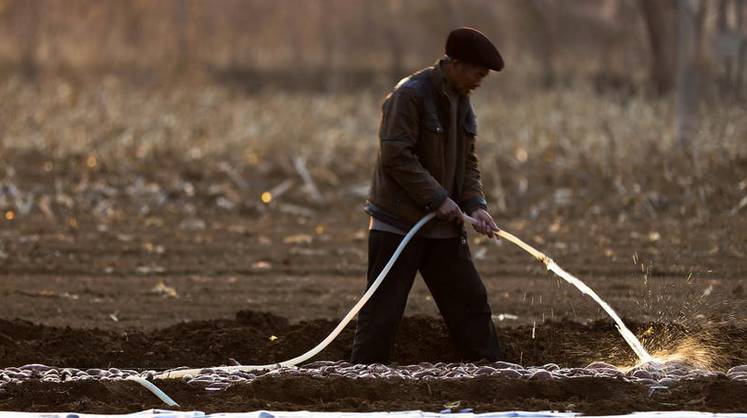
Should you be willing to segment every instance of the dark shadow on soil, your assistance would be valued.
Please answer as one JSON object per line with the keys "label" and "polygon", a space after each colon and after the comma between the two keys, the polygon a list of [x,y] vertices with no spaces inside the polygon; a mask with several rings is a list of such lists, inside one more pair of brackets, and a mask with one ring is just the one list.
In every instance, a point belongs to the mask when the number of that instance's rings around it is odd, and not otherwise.
{"label": "dark shadow on soil", "polygon": [[[91,368],[110,367],[137,369],[164,369],[182,366],[203,367],[232,364],[229,359],[234,359],[243,364],[263,364],[279,362],[300,355],[315,346],[336,326],[338,321],[320,319],[291,324],[287,319],[267,313],[241,310],[234,320],[193,321],[149,332],[133,330],[122,333],[96,329],[57,328],[34,324],[23,320],[0,320],[0,368],[36,363],[59,367]],[[611,321],[601,320],[584,324],[565,320],[529,326],[496,328],[504,350],[504,360],[528,366],[536,366],[552,362],[564,367],[582,367],[594,361],[603,361],[620,365],[634,363],[633,355],[615,329]],[[455,362],[460,360],[441,319],[417,316],[403,318],[390,360],[397,364],[415,364],[421,362]],[[747,331],[732,325],[721,325],[709,332],[725,343],[714,353],[723,359],[718,366],[726,368],[743,363],[747,355]],[[355,324],[351,323],[334,342],[313,360],[349,360]],[[652,326],[654,335],[663,334],[672,335],[672,325],[627,323],[636,334]]]}
{"label": "dark shadow on soil", "polygon": [[[667,389],[653,391],[646,386],[615,378],[583,377],[541,381],[487,377],[468,379],[409,380],[398,378],[358,378],[269,375],[216,392],[178,381],[159,381],[159,385],[186,410],[200,410],[208,413],[262,410],[377,411],[411,410],[440,411],[449,403],[459,401],[458,408],[473,408],[475,412],[514,410],[569,410],[590,414],[621,414],[645,410],[692,410],[722,412],[747,411],[747,383],[722,377],[679,381]],[[52,328],[20,320],[0,320],[0,367],[37,363],[61,367],[112,367],[142,369],[161,369],[185,365],[200,367],[228,364],[230,357],[244,364],[265,364],[289,359],[316,345],[338,322],[329,320],[317,320],[291,324],[287,319],[266,313],[241,310],[234,320],[201,321],[185,323],[152,332],[132,331],[120,333],[95,329]],[[505,360],[526,365],[537,365],[554,362],[564,367],[579,367],[598,359],[619,364],[630,363],[633,359],[609,321],[598,321],[587,324],[562,321],[542,324],[535,327],[497,328],[505,350]],[[5,385],[0,392],[0,410],[31,411],[64,411],[94,413],[125,413],[164,407],[157,398],[135,383],[122,381],[79,381],[60,384],[35,381]],[[393,363],[405,364],[459,361],[440,318],[410,317],[403,320],[392,356]],[[725,366],[736,364],[747,356],[747,331],[733,326],[723,326],[716,331],[730,344],[724,350]],[[349,358],[354,326],[348,326],[338,339],[314,360],[345,360]],[[643,324],[631,323],[634,332],[642,330]],[[653,324],[653,329],[660,330],[666,325]]]}
{"label": "dark shadow on soil", "polygon": [[[445,404],[459,401],[458,408],[473,408],[475,412],[515,410],[568,410],[590,414],[622,414],[645,410],[692,410],[722,412],[738,412],[747,410],[747,383],[730,381],[725,378],[712,378],[678,382],[670,390],[651,392],[646,386],[609,378],[585,377],[551,381],[528,381],[494,378],[481,378],[440,381],[413,381],[401,379],[352,379],[332,377],[286,377],[261,378],[249,384],[238,384],[218,392],[209,392],[201,388],[175,381],[158,383],[160,387],[180,404],[181,410],[199,410],[207,413],[261,410],[370,411],[422,410],[437,411],[445,409]],[[0,410],[33,411],[37,412],[70,411],[89,413],[126,413],[155,408],[165,408],[158,399],[134,382],[75,382],[56,384],[34,381],[6,387],[0,394]]]}

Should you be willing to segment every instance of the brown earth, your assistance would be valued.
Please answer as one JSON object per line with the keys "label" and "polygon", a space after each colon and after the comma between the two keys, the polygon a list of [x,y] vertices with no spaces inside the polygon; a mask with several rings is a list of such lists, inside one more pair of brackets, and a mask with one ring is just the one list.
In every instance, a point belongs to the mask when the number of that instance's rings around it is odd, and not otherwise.
{"label": "brown earth", "polygon": [[[264,364],[280,362],[302,354],[314,346],[331,332],[338,321],[320,319],[290,324],[287,319],[269,314],[241,310],[234,320],[193,321],[151,331],[130,330],[122,332],[93,329],[60,328],[37,325],[23,321],[0,321],[3,332],[0,342],[0,368],[35,363],[74,368],[118,368],[142,370],[165,369],[181,366],[202,367],[232,364],[231,358],[243,364]],[[499,337],[504,344],[504,360],[526,366],[539,366],[551,362],[563,367],[583,367],[592,362],[602,360],[619,365],[632,365],[636,360],[609,320],[597,320],[587,324],[569,321],[547,322],[540,324],[497,328]],[[392,355],[392,362],[403,365],[424,362],[458,362],[459,358],[449,338],[444,324],[440,318],[417,316],[407,318],[402,322]],[[719,361],[714,367],[721,369],[743,364],[747,354],[747,335],[744,328],[723,324],[696,331],[710,332],[711,338],[701,340]],[[315,360],[345,360],[349,358],[355,324],[351,323],[333,343],[317,356]],[[683,326],[655,323],[647,325],[629,322],[633,331],[640,335],[650,326],[649,334],[667,336],[671,345],[687,333]],[[731,343],[718,345],[713,335]]]}
{"label": "brown earth", "polygon": [[[55,366],[152,369],[277,361],[299,354],[320,341],[362,294],[366,267],[366,218],[361,209],[372,166],[380,96],[300,97],[285,94],[250,97],[208,86],[142,90],[112,78],[87,88],[62,80],[31,86],[12,79],[1,87],[0,132],[0,368],[40,362]],[[667,145],[670,113],[662,103],[542,92],[518,101],[488,98],[482,114],[481,165],[497,223],[543,251],[598,292],[653,350],[678,350],[718,370],[747,362],[747,216],[747,161],[743,145],[742,106],[709,106],[699,123],[697,160],[679,154]],[[544,381],[487,379],[416,381],[268,376],[215,393],[175,381],[162,384],[185,408],[220,412],[268,409],[360,410],[439,409],[453,400],[478,411],[562,409],[594,413],[684,409],[745,412],[745,383],[721,378],[681,381],[665,391],[614,379],[588,378]],[[584,366],[594,360],[629,365],[633,356],[597,304],[548,272],[524,252],[506,242],[498,246],[472,234],[472,254],[484,279],[507,360],[524,365]],[[80,382],[60,384],[29,382],[0,389],[0,410],[129,412],[164,406],[133,382]],[[426,288],[419,279],[413,288],[393,357],[398,364],[457,360]],[[292,157],[303,157],[326,202],[312,201]],[[347,360],[351,342],[351,326],[318,359]],[[259,202],[261,192],[274,191],[270,204]]]}
{"label": "brown earth", "polygon": [[[42,217],[3,223],[4,252],[0,296],[0,368],[37,362],[60,367],[110,367],[144,369],[231,364],[231,359],[247,364],[281,361],[303,352],[322,340],[363,291],[365,268],[365,218],[357,207],[350,206],[311,218],[297,217],[272,209],[249,216],[228,217],[217,214],[196,225],[166,213],[101,226],[81,213],[74,224],[53,223]],[[504,227],[539,248],[592,287],[622,315],[636,334],[645,336],[647,346],[672,349],[684,341],[702,345],[718,371],[747,362],[744,289],[747,284],[745,219],[723,216],[706,219],[654,221],[599,218],[574,221],[561,219],[503,220]],[[553,381],[511,381],[494,378],[423,382],[387,379],[316,378],[287,376],[261,379],[214,393],[179,382],[167,382],[162,387],[185,408],[214,412],[297,409],[351,411],[419,409],[435,411],[454,401],[480,412],[514,409],[533,410],[555,409],[597,413],[684,409],[722,412],[747,410],[744,382],[715,378],[679,382],[668,390],[651,392],[646,386],[612,379],[594,378]],[[506,242],[497,247],[473,235],[472,252],[486,284],[507,361],[530,366],[554,362],[563,367],[579,367],[596,360],[627,365],[634,359],[606,315],[589,299],[551,275],[526,254]],[[163,407],[154,397],[132,382],[78,382],[66,384],[27,383],[7,386],[0,393],[0,410],[38,411],[126,412]],[[400,364],[458,360],[425,285],[416,281],[394,351],[393,361]],[[316,359],[348,359],[352,337],[352,325]]]}
{"label": "brown earth", "polygon": [[[247,411],[260,409],[281,410],[366,411],[416,409],[438,411],[458,401],[457,409],[472,408],[478,412],[519,409],[524,410],[570,410],[593,414],[613,414],[644,410],[671,410],[694,409],[705,411],[736,412],[746,410],[747,401],[743,396],[747,382],[730,380],[725,377],[683,380],[664,391],[617,379],[585,377],[546,381],[487,378],[417,381],[403,379],[284,376],[263,376],[248,384],[237,384],[223,391],[212,392],[178,381],[158,381],[159,386],[178,402],[182,409],[215,412]],[[292,325],[283,317],[249,311],[240,311],[234,320],[193,321],[150,332],[133,331],[119,332],[94,329],[53,328],[17,320],[1,322],[0,359],[2,367],[39,362],[65,367],[108,367],[144,369],[159,369],[182,365],[200,366],[226,364],[233,358],[244,364],[263,364],[287,359],[300,354],[323,338],[337,323],[329,320],[303,321]],[[585,325],[570,321],[550,322],[538,325],[533,339],[531,326],[498,328],[499,335],[506,344],[506,360],[529,365],[538,365],[553,360],[561,366],[578,367],[601,358],[621,364],[630,364],[633,360],[608,321],[598,320]],[[0,393],[0,410],[49,411],[76,411],[94,413],[122,413],[164,406],[151,394],[132,382],[72,382],[56,384],[31,381],[16,385],[6,385]],[[394,362],[404,364],[458,361],[440,319],[425,317],[411,317],[404,320],[393,353]],[[738,364],[746,359],[747,335],[744,328],[723,325],[713,330],[731,344],[720,347],[724,360],[720,367]],[[348,358],[352,335],[350,328],[317,358],[334,360]],[[655,334],[671,330],[671,325],[654,324]],[[639,334],[643,324],[630,323]],[[276,335],[279,339],[271,341],[268,335]]]}
{"label": "brown earth", "polygon": [[[570,410],[592,414],[620,414],[643,410],[693,410],[723,412],[744,412],[747,406],[744,396],[747,382],[729,382],[725,377],[679,382],[668,390],[651,392],[644,386],[605,378],[580,378],[561,381],[519,381],[484,378],[453,381],[431,381],[427,383],[397,379],[360,379],[353,381],[344,378],[328,377],[322,379],[306,377],[287,377],[259,380],[249,384],[231,386],[223,392],[209,392],[184,383],[171,381],[158,385],[179,403],[182,409],[210,412],[240,412],[258,410],[371,411],[413,410],[438,411],[455,402],[460,403],[453,409],[472,408],[477,412],[509,410]],[[0,394],[0,409],[34,411],[77,411],[93,413],[125,413],[164,406],[155,397],[138,385],[131,382],[100,382],[91,381],[60,384],[33,382],[10,386]]]}
{"label": "brown earth", "polygon": [[[104,222],[82,212],[74,218],[50,220],[38,214],[0,223],[0,318],[19,318],[48,325],[121,330],[161,328],[184,321],[231,318],[240,310],[267,311],[294,321],[341,317],[362,294],[366,265],[366,218],[357,204],[334,207],[311,218],[287,214],[271,206],[262,212],[234,216],[213,212],[198,218],[165,212]],[[623,316],[638,321],[705,323],[744,319],[747,308],[744,296],[747,285],[747,219],[742,216],[712,216],[705,218],[611,219],[607,217],[515,219],[499,219],[499,224],[553,258],[559,265],[586,282]],[[494,314],[514,314],[517,319],[504,319],[500,325],[524,325],[565,318],[578,322],[606,318],[596,304],[547,271],[524,252],[505,241],[499,246],[472,234],[472,252],[487,287]],[[411,294],[406,315],[438,315],[425,286],[418,279]]]}

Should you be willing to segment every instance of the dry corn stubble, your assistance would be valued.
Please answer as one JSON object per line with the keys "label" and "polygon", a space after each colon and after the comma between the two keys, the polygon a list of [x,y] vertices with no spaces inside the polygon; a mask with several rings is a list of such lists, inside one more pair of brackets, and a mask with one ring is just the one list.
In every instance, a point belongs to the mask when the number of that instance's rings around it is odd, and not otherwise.
{"label": "dry corn stubble", "polygon": [[[329,95],[282,93],[239,95],[217,85],[168,89],[134,88],[111,76],[95,86],[79,87],[59,79],[45,80],[39,89],[30,89],[13,77],[0,87],[3,105],[0,148],[5,155],[33,155],[41,167],[16,167],[13,159],[5,160],[1,181],[15,184],[22,193],[39,185],[36,171],[57,179],[66,175],[102,177],[107,186],[122,189],[117,183],[132,183],[133,178],[145,177],[163,189],[191,174],[198,178],[230,173],[252,191],[241,190],[217,204],[232,209],[240,200],[272,187],[273,179],[298,176],[292,162],[295,157],[303,158],[321,191],[356,190],[367,183],[375,158],[381,97],[369,92]],[[703,105],[699,117],[695,159],[683,158],[674,145],[670,103],[637,97],[621,99],[578,89],[539,93],[531,91],[519,99],[502,99],[488,91],[478,92],[473,100],[480,124],[478,146],[486,191],[504,212],[580,211],[573,205],[579,202],[594,214],[623,210],[648,215],[664,212],[699,213],[703,210],[738,211],[747,172],[744,165],[747,124],[743,109],[716,104]],[[186,164],[176,174],[169,168]],[[13,169],[24,175],[12,177]],[[69,187],[63,182],[57,189]]]}

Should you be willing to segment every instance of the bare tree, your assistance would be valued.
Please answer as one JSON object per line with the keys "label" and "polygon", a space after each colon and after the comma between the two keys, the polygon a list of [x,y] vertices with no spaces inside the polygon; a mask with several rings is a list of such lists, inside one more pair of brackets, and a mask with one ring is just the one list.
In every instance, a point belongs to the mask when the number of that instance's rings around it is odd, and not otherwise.
{"label": "bare tree", "polygon": [[456,28],[464,25],[464,17],[462,11],[459,7],[454,4],[453,0],[440,0],[440,4],[447,21],[450,29]]}
{"label": "bare tree", "polygon": [[521,3],[525,7],[525,12],[533,30],[531,40],[536,55],[541,66],[542,76],[541,82],[544,87],[552,87],[555,81],[554,57],[555,48],[552,34],[551,33],[551,23],[547,15],[550,13],[548,1],[534,0],[529,0]]}
{"label": "bare tree", "polygon": [[11,13],[14,18],[16,32],[20,38],[19,45],[19,63],[23,75],[30,79],[35,79],[39,70],[36,54],[40,36],[41,0],[17,0],[11,4]]}
{"label": "bare tree", "polygon": [[333,92],[339,89],[342,83],[340,75],[338,72],[338,59],[342,45],[341,38],[342,35],[339,30],[339,20],[338,16],[335,12],[336,3],[331,0],[318,2],[321,17],[319,21],[319,25],[320,41],[323,46],[322,51],[323,56],[322,61],[322,68],[324,69],[325,85],[326,90]]}
{"label": "bare tree", "polygon": [[745,5],[747,5],[747,1],[743,0],[736,0],[735,4],[736,10],[736,30],[741,36],[741,40],[738,53],[735,80],[735,93],[741,98],[743,94],[743,85],[745,69],[745,62],[747,59],[747,36],[744,32],[743,28],[743,24]]}
{"label": "bare tree", "polygon": [[667,94],[674,86],[675,51],[676,19],[676,3],[672,0],[639,0],[639,6],[646,25],[651,55],[649,67],[649,76],[650,82],[656,94],[661,95]]}
{"label": "bare tree", "polygon": [[723,69],[719,82],[722,94],[726,94],[730,89],[733,60],[733,48],[728,26],[728,0],[719,0],[717,28],[718,32],[717,45],[721,58]]}
{"label": "bare tree", "polygon": [[677,142],[681,150],[689,154],[692,152],[692,138],[696,129],[697,93],[697,80],[696,63],[699,52],[698,48],[704,13],[704,1],[692,0],[678,0],[677,4],[678,12],[677,21],[678,25],[677,48],[677,79],[676,110],[676,132]]}
{"label": "bare tree", "polygon": [[189,47],[188,34],[190,21],[188,0],[177,0],[176,3],[175,20],[177,32],[177,57],[175,70],[180,73],[184,72],[187,68],[189,57]]}
{"label": "bare tree", "polygon": [[387,3],[387,12],[385,30],[385,34],[390,54],[390,79],[395,82],[404,76],[404,45],[401,34],[398,29],[398,24],[403,11],[404,6],[400,0],[389,0]]}
{"label": "bare tree", "polygon": [[[744,0],[720,0],[718,10],[717,31],[714,50],[717,60],[721,61],[722,72],[719,78],[719,86],[722,94],[726,96],[740,97],[741,93],[745,66],[745,56],[747,48],[747,37],[743,32],[742,28],[744,9],[745,4]],[[734,27],[729,24],[730,8],[734,13]]]}

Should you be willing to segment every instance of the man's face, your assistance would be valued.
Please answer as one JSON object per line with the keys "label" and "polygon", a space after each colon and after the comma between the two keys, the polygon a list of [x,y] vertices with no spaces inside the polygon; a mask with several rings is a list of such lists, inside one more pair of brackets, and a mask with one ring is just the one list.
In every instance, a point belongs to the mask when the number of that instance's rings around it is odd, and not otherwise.
{"label": "man's face", "polygon": [[461,95],[469,95],[471,91],[479,87],[481,82],[489,73],[489,68],[465,62],[458,61],[454,62],[452,74],[452,81]]}

